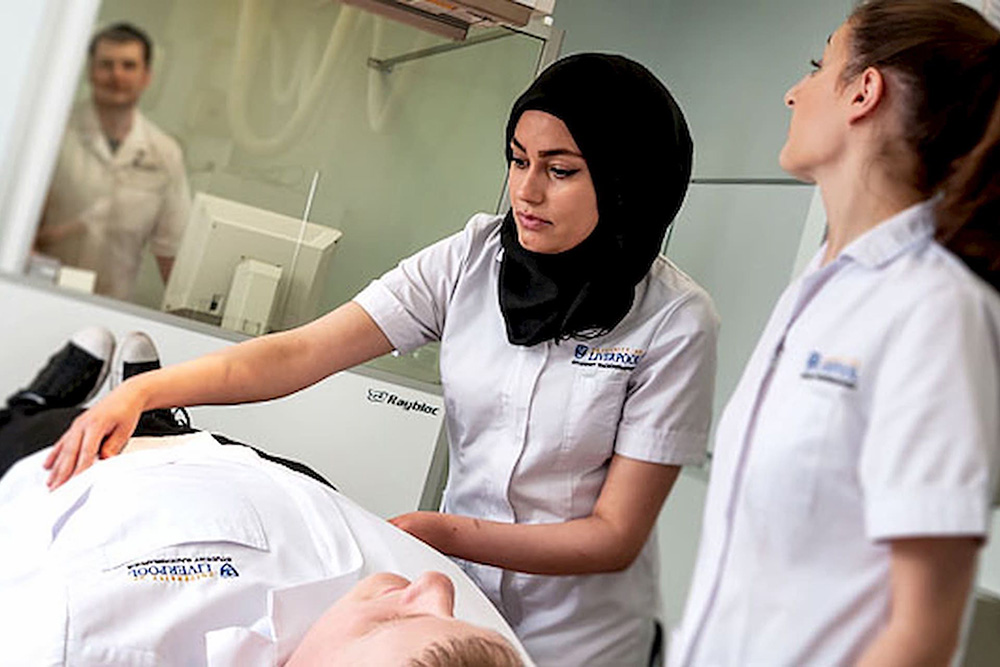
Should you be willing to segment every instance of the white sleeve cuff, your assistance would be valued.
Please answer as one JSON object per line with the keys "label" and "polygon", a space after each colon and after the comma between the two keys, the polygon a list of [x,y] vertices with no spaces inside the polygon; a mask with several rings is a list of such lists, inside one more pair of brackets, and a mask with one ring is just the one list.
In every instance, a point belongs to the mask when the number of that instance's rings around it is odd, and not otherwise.
{"label": "white sleeve cuff", "polygon": [[985,489],[963,488],[918,487],[914,488],[889,488],[867,493],[865,504],[865,523],[868,537],[873,540],[923,536],[957,536],[961,535],[984,536],[988,533],[990,517],[988,495]]}
{"label": "white sleeve cuff", "polygon": [[368,313],[396,350],[402,353],[410,352],[424,345],[428,341],[420,333],[422,328],[418,322],[408,314],[400,302],[387,287],[377,280],[374,280],[352,299]]}
{"label": "white sleeve cuff", "polygon": [[675,430],[660,431],[635,427],[623,424],[619,426],[615,444],[615,453],[637,460],[666,465],[702,465],[706,458],[708,434],[704,433]]}

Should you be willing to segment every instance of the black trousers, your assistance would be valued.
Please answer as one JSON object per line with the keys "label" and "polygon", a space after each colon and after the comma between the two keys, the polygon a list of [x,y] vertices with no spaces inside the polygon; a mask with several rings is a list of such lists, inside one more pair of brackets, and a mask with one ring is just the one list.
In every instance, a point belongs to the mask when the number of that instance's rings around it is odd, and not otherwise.
{"label": "black trousers", "polygon": [[[85,410],[79,407],[65,408],[49,408],[38,406],[14,405],[0,410],[0,479],[19,460],[51,445],[67,430],[74,419]],[[238,445],[250,447],[262,458],[306,475],[331,488],[336,489],[328,480],[314,470],[299,462],[272,455],[257,448],[220,435],[212,436],[223,445]],[[193,433],[197,430],[182,425],[164,424],[163,420],[148,419],[140,419],[134,436],[165,436]]]}
{"label": "black trousers", "polygon": [[0,478],[4,475],[12,465],[22,458],[32,454],[54,443],[84,409],[78,407],[64,408],[47,408],[39,406],[25,406],[17,405],[0,410]]}

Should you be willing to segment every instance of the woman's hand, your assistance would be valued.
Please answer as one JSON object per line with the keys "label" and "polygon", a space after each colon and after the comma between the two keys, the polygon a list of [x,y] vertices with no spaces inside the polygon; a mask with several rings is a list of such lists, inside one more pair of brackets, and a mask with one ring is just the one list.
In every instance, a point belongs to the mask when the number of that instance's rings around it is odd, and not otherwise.
{"label": "woman's hand", "polygon": [[453,515],[430,511],[418,511],[408,513],[389,519],[390,523],[444,553],[450,553],[449,548],[450,536],[459,530],[460,517]]}
{"label": "woman's hand", "polygon": [[106,458],[119,454],[134,431],[144,407],[141,395],[127,382],[120,386],[91,408],[77,417],[69,428],[56,443],[43,465],[45,469],[52,469],[47,483],[50,489],[57,488],[70,478],[90,467],[98,456]]}

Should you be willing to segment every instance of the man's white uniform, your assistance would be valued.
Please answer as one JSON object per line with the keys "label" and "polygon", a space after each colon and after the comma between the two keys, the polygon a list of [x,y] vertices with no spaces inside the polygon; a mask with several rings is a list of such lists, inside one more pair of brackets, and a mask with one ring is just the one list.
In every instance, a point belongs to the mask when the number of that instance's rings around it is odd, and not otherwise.
{"label": "man's white uniform", "polygon": [[932,204],[924,203],[906,210],[855,240],[833,261],[820,269],[823,250],[781,297],[719,424],[698,561],[683,621],[671,644],[671,665],[740,666],[853,665],[888,621],[890,610],[890,539],[912,537],[987,536],[992,488],[1000,454],[1000,296],[934,240]]}
{"label": "man's white uniform", "polygon": [[[442,511],[510,523],[540,524],[562,522],[591,515],[613,454],[660,464],[682,465],[702,462],[705,451],[713,390],[717,318],[707,293],[661,256],[636,288],[633,308],[612,332],[595,340],[548,342],[529,347],[512,345],[507,340],[498,298],[501,217],[476,215],[462,231],[408,258],[355,297],[397,349],[405,352],[433,340],[441,340],[440,366],[450,447],[450,471]],[[622,572],[581,576],[534,576],[463,561],[462,565],[513,626],[531,655],[541,665],[639,665],[648,662],[659,605],[657,540],[652,536],[634,563]]]}
{"label": "man's white uniform", "polygon": [[248,447],[220,445],[207,433],[156,439],[180,444],[126,454],[99,462],[52,493],[47,490],[42,462],[46,449],[16,464],[0,482],[0,629],[0,665],[147,665],[273,667],[286,661],[312,623],[363,576],[386,569],[413,578],[428,570],[442,571],[452,579],[456,592],[455,617],[493,629],[513,640],[514,634],[475,586],[448,559],[311,478],[260,458]]}
{"label": "man's white uniform", "polygon": [[125,299],[131,296],[144,249],[148,243],[153,254],[159,257],[175,257],[190,211],[190,196],[181,150],[177,142],[149,121],[136,108],[132,128],[117,150],[112,154],[91,101],[86,101],[74,109],[68,124],[50,188],[41,224],[42,229],[82,223],[84,229],[56,242],[40,245],[39,251],[57,257],[66,265],[97,271],[97,293]]}

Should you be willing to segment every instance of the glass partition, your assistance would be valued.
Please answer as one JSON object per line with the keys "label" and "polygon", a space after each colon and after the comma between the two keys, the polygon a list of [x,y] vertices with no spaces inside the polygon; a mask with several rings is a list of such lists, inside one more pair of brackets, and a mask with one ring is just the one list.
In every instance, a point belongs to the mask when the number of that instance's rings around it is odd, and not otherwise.
{"label": "glass partition", "polygon": [[[123,20],[148,32],[153,41],[152,77],[138,102],[142,115],[181,147],[187,200],[225,202],[184,212],[202,234],[187,244],[156,237],[137,243],[142,261],[124,299],[152,308],[176,311],[222,325],[230,288],[236,293],[237,281],[221,289],[207,286],[207,264],[240,261],[243,244],[267,247],[274,254],[287,245],[291,260],[271,259],[288,275],[321,281],[317,290],[293,285],[268,296],[279,279],[266,268],[242,263],[244,294],[251,294],[247,309],[296,298],[296,291],[309,291],[309,308],[295,310],[299,321],[336,307],[407,255],[459,229],[474,212],[497,210],[504,183],[503,128],[511,103],[536,74],[545,43],[540,38],[495,27],[472,33],[470,41],[455,43],[329,0],[218,0],[104,0],[100,10],[97,29]],[[379,360],[378,364],[424,380],[437,380],[436,351],[431,348],[402,359]],[[102,91],[89,65],[84,69],[73,118],[86,113]],[[138,199],[124,204],[128,215],[171,206],[167,195],[156,203]],[[49,198],[51,207],[72,168],[65,168],[62,154]],[[167,299],[160,256],[177,249]],[[306,220],[341,233],[336,239],[301,224]],[[216,295],[207,315],[191,304],[206,302],[200,291]],[[223,229],[228,217],[240,217],[241,230]],[[316,251],[308,243],[322,237],[330,247]],[[268,329],[296,323],[278,316]],[[44,273],[46,260],[36,257],[31,266]],[[141,154],[129,164],[134,168],[150,156]],[[136,188],[171,187],[143,181]],[[113,162],[116,151],[97,146]],[[154,167],[140,177],[153,182]],[[447,43],[457,48],[432,50]]]}

